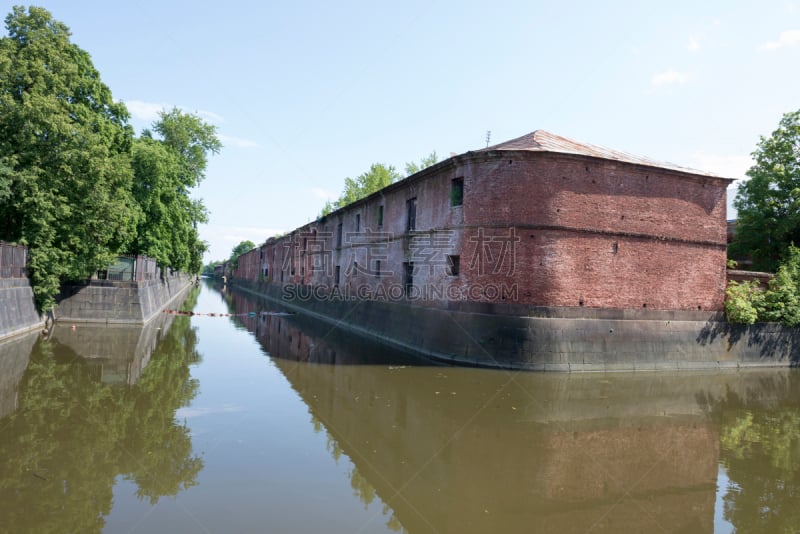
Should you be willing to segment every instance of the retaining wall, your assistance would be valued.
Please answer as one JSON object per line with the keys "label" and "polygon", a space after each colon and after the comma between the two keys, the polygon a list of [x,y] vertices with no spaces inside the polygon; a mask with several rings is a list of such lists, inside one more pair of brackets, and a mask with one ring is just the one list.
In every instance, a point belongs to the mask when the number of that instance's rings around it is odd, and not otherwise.
{"label": "retaining wall", "polygon": [[192,277],[183,273],[161,279],[142,281],[125,281],[93,280],[84,284],[64,285],[55,314],[58,321],[109,323],[146,323],[191,286]]}
{"label": "retaining wall", "polygon": [[0,340],[39,328],[43,325],[43,321],[36,310],[32,288],[27,278],[0,278]]}
{"label": "retaining wall", "polygon": [[405,302],[298,298],[300,286],[284,286],[235,280],[234,284],[244,290],[262,296],[291,310],[301,312],[345,330],[436,360],[456,364],[486,367],[548,371],[596,371],[714,369],[773,366],[797,366],[800,362],[800,333],[794,329],[771,323],[743,326],[726,323],[721,313],[624,309],[532,307],[526,308],[486,303],[449,303],[442,307],[418,306]]}

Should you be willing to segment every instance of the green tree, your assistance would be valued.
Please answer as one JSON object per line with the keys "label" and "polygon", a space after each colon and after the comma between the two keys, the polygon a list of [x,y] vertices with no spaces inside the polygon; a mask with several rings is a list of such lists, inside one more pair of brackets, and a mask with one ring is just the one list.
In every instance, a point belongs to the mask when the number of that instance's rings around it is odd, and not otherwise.
{"label": "green tree", "polygon": [[736,233],[730,247],[731,255],[750,256],[756,269],[774,271],[791,243],[800,243],[800,110],[784,114],[778,128],[769,138],[761,137],[757,149],[752,153],[756,163],[747,173],[750,179],[740,185],[734,204],[738,211],[738,217]]}
{"label": "green tree", "polygon": [[248,240],[244,240],[237,245],[233,248],[229,260],[233,269],[238,268],[238,260],[241,255],[250,251],[257,247],[253,242]]}
{"label": "green tree", "polygon": [[380,163],[375,163],[371,165],[370,170],[360,175],[356,178],[346,178],[344,191],[336,201],[326,203],[321,214],[323,216],[363,198],[401,179],[402,177],[393,166]]}
{"label": "green tree", "polygon": [[406,176],[409,176],[418,172],[428,167],[435,165],[438,161],[436,151],[432,151],[428,156],[422,158],[419,163],[413,162],[408,162],[405,164]]}
{"label": "green tree", "polygon": [[25,8],[17,6],[5,19],[8,36],[0,39],[0,198],[6,198],[0,205],[0,239],[28,245],[31,279],[37,303],[42,311],[52,307],[61,281],[85,278],[97,269],[107,266],[117,252],[132,241],[140,213],[131,193],[132,175],[129,156],[133,133],[125,106],[115,101],[93,65],[89,54],[71,42],[69,27],[53,19],[49,11],[36,7]]}
{"label": "green tree", "polygon": [[136,239],[130,252],[152,256],[161,266],[198,274],[202,266],[202,254],[207,249],[206,244],[199,239],[197,224],[207,221],[207,212],[201,201],[190,197],[191,191],[204,179],[208,153],[219,153],[222,146],[216,136],[215,127],[204,122],[196,115],[185,113],[176,108],[169,111],[161,111],[159,120],[153,124],[153,131],[161,137],[157,140],[148,129],[132,145],[132,165],[135,177],[133,194],[144,215],[138,223]]}
{"label": "green tree", "polygon": [[224,263],[223,261],[213,261],[203,266],[202,270],[202,274],[208,276],[213,276],[215,273],[215,268],[220,265]]}

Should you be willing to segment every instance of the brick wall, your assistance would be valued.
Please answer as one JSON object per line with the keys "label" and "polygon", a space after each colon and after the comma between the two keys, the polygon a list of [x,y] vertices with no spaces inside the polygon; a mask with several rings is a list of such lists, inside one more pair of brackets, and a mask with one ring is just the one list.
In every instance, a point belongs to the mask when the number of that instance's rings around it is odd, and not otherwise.
{"label": "brick wall", "polygon": [[[725,203],[727,180],[702,175],[587,156],[519,150],[497,150],[454,157],[280,238],[271,240],[242,257],[234,277],[255,280],[266,271],[270,281],[332,291],[335,286],[347,296],[387,300],[411,298],[419,305],[446,306],[448,301],[474,301],[539,306],[671,310],[719,310],[722,306],[725,282],[726,238]],[[463,204],[454,205],[452,189],[463,183]],[[414,211],[414,232],[407,230]]]}

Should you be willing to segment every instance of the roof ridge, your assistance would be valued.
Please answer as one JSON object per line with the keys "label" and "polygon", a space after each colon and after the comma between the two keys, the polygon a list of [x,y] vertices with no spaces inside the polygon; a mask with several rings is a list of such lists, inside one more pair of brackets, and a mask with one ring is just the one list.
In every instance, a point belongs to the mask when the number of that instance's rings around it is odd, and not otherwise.
{"label": "roof ridge", "polygon": [[537,129],[529,133],[501,143],[478,150],[477,152],[516,150],[539,152],[549,152],[581,155],[647,166],[667,169],[687,173],[718,178],[723,178],[716,174],[681,166],[668,162],[663,162],[626,152],[607,148],[603,146],[579,142],[541,129]]}

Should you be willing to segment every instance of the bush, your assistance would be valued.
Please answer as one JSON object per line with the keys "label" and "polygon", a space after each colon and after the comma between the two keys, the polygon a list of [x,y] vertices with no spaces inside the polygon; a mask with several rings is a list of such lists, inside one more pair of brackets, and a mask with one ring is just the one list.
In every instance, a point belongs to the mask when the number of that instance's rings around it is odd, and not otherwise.
{"label": "bush", "polygon": [[727,320],[732,323],[747,324],[752,324],[759,320],[759,310],[763,306],[764,294],[761,290],[757,281],[746,281],[739,283],[732,281],[728,285],[726,292],[726,298],[724,307]]}
{"label": "bush", "polygon": [[731,281],[726,291],[725,311],[728,322],[744,324],[752,324],[757,321],[776,322],[793,327],[800,324],[800,261],[800,249],[790,245],[785,258],[779,267],[774,278],[769,283],[768,290],[760,290],[758,282],[754,281],[738,283]]}

